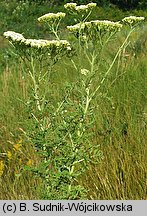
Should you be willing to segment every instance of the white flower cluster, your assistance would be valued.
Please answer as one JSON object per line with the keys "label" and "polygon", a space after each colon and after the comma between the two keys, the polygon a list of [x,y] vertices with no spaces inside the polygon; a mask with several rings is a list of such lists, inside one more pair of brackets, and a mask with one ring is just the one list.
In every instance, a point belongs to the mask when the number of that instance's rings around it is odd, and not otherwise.
{"label": "white flower cluster", "polygon": [[74,11],[75,10],[76,11],[77,4],[75,3],[68,3],[64,5],[65,8],[69,10]]}
{"label": "white flower cluster", "polygon": [[70,47],[70,46],[69,42],[65,40],[49,40],[51,41],[47,40],[43,40],[29,39],[25,39],[27,40],[23,41],[23,44],[27,46],[27,47],[38,48],[36,49],[43,48],[47,48],[51,49],[56,48],[66,48],[68,50],[72,49]]}
{"label": "white flower cluster", "polygon": [[25,39],[21,34],[11,31],[6,31],[8,32],[4,32],[4,36],[9,40],[15,45],[19,45],[20,49],[22,46],[24,49],[27,48],[33,48],[40,51],[41,50],[47,51],[49,54],[50,55],[55,55],[59,53],[66,52],[70,51],[71,50],[70,43],[66,40],[43,40],[29,39]]}
{"label": "white flower cluster", "polygon": [[90,72],[90,71],[84,68],[82,69],[81,70],[81,74],[85,76],[87,76]]}
{"label": "white flower cluster", "polygon": [[65,17],[66,14],[61,12],[57,12],[59,13],[49,13],[42,16],[38,18],[38,21],[41,22],[45,22],[52,23],[56,21],[58,21]]}
{"label": "white flower cluster", "polygon": [[19,42],[24,41],[22,40],[26,40],[25,39],[22,34],[14,32],[15,31],[6,31],[8,32],[4,32],[4,34],[3,34],[5,38],[6,38],[14,42],[14,41]]}
{"label": "white flower cluster", "polygon": [[[94,20],[96,21],[91,21],[91,28],[94,28],[92,27],[96,28],[97,31],[111,32],[120,31],[121,27],[122,29],[122,24],[121,24],[118,22],[114,22],[106,20]],[[88,25],[89,27],[89,24]]]}
{"label": "white flower cluster", "polygon": [[78,33],[80,30],[84,30],[85,26],[85,23],[78,23],[72,26],[67,26],[67,29],[72,32],[74,33]]}
{"label": "white flower cluster", "polygon": [[86,5],[82,5],[78,6],[77,5],[76,3],[68,3],[63,6],[72,13],[82,14],[83,13],[87,13],[91,11],[95,6],[96,8],[96,3],[90,3]]}
{"label": "white flower cluster", "polygon": [[132,26],[133,25],[135,25],[145,20],[145,18],[143,17],[130,16],[128,17],[124,17],[126,18],[122,19],[122,23],[123,21],[124,23]]}
{"label": "white flower cluster", "polygon": [[105,35],[107,33],[114,33],[118,31],[122,28],[122,24],[121,24],[118,22],[113,22],[106,20],[100,21],[102,20],[96,20],[94,21],[93,21],[81,23],[76,24],[72,26],[67,26],[68,30],[75,34],[77,36],[82,36],[82,38],[92,39],[96,39],[97,38],[97,34],[100,33],[101,35]]}

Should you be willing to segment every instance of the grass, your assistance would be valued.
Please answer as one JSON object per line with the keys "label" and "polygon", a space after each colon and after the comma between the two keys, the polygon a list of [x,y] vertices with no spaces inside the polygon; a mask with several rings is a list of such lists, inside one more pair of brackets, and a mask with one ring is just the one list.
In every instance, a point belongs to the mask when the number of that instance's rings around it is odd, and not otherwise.
{"label": "grass", "polygon": [[[120,58],[117,64],[115,64],[111,72],[94,101],[96,123],[92,129],[95,134],[93,145],[99,145],[103,155],[103,159],[96,165],[90,164],[88,170],[78,182],[88,190],[88,199],[146,199],[146,189],[147,172],[146,167],[147,161],[146,156],[147,152],[146,143],[146,127],[147,117],[146,94],[146,77],[147,61],[146,63],[147,43],[146,37],[147,29],[147,23],[136,32],[132,36],[132,43],[127,48],[124,58]],[[30,82],[26,81],[27,76],[24,72],[24,66],[18,64],[18,60],[16,56],[8,51],[7,43],[1,36],[0,39],[0,131],[0,159],[4,164],[4,172],[0,179],[0,199],[39,199],[41,180],[32,178],[32,174],[22,168],[29,163],[31,165],[39,160],[39,156],[35,153],[33,148],[30,144],[26,142],[25,134],[22,132],[29,128],[28,117],[25,112],[25,107],[21,100],[28,99]],[[12,15],[11,19],[4,15],[6,8],[8,8],[7,15],[13,10],[14,12],[15,4],[2,2],[2,4],[7,7],[3,9],[0,16],[4,18],[3,22],[0,21],[1,31],[11,30],[23,32],[25,28],[25,34],[32,37],[39,37],[39,32],[42,37],[47,37],[45,29],[42,33],[40,26],[34,25],[35,19],[49,10],[46,6],[39,6],[41,10],[34,8],[30,17],[25,14],[31,10],[26,6],[26,10],[18,9],[18,14]],[[56,100],[61,91],[66,81],[75,81],[77,74],[68,62],[63,62],[58,63],[51,76],[54,94],[50,96],[52,100]],[[105,56],[108,66],[116,50],[123,40],[125,32],[121,32],[118,42],[111,42]],[[118,9],[105,9],[108,18],[113,19]],[[97,81],[103,74],[105,65],[101,65],[101,69],[97,75]],[[28,22],[21,27],[21,22],[25,20],[23,16],[28,17]],[[100,16],[103,20],[103,9],[99,8]],[[8,158],[4,153],[12,152]],[[18,143],[21,148],[14,148]],[[54,8],[55,12],[61,8]],[[23,14],[22,15],[18,21],[19,14]],[[122,19],[125,15],[121,12]],[[129,14],[134,12],[125,12]]]}

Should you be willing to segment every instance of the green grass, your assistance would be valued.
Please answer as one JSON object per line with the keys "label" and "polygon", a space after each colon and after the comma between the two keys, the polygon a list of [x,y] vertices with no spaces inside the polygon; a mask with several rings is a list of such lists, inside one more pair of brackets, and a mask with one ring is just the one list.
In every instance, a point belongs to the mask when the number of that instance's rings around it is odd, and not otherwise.
{"label": "green grass", "polygon": [[[90,164],[88,170],[79,181],[88,191],[88,199],[146,199],[146,184],[147,174],[146,166],[147,162],[146,133],[147,112],[146,99],[146,95],[147,91],[146,86],[147,81],[146,79],[147,63],[146,59],[147,49],[147,40],[146,36],[147,30],[147,24],[143,24],[145,26],[132,35],[132,43],[127,48],[124,58],[120,59],[121,65],[115,64],[110,74],[103,85],[93,103],[95,107],[95,117],[96,123],[92,129],[95,134],[93,145],[99,145],[103,155],[103,159],[96,165]],[[21,131],[26,131],[29,127],[29,120],[25,111],[25,107],[21,100],[28,99],[30,83],[27,79],[27,75],[24,72],[24,66],[18,64],[18,59],[14,54],[9,52],[6,41],[1,36],[0,39],[0,133],[0,152],[3,153],[11,152],[11,158],[7,158],[4,154],[0,156],[0,160],[5,164],[4,172],[0,179],[0,199],[39,199],[41,180],[32,178],[32,174],[23,170],[23,166],[31,159],[32,163],[36,163],[39,159],[39,156],[35,154],[33,147],[26,142],[25,134]],[[25,33],[25,36],[38,37],[47,37],[46,30],[42,31],[42,27],[38,26],[36,22],[36,18],[49,11],[46,5],[35,7],[34,6],[19,11],[17,15],[9,16],[14,9],[16,5],[2,1],[3,7],[0,16],[4,21],[0,21],[1,31],[12,30]],[[64,61],[57,64],[51,76],[54,94],[50,96],[55,102],[60,94],[65,82],[74,82],[77,75],[75,71],[68,61]],[[117,49],[124,37],[125,31],[119,35],[119,40],[111,42],[105,56],[108,66]],[[106,13],[104,15],[104,9],[99,8],[99,18],[114,20],[118,20],[126,15],[122,12],[117,17],[118,9],[105,9]],[[97,75],[97,80],[101,77],[106,66],[102,64]],[[19,141],[22,145],[20,150],[13,149],[13,145],[18,143]],[[130,13],[144,15],[146,12],[130,12]],[[54,8],[54,11],[60,11],[60,8]],[[30,16],[27,16],[31,10],[33,10]],[[27,19],[24,23],[24,15]],[[67,19],[66,23],[71,22]],[[19,16],[21,11],[22,16]],[[63,31],[63,37],[65,36]]]}

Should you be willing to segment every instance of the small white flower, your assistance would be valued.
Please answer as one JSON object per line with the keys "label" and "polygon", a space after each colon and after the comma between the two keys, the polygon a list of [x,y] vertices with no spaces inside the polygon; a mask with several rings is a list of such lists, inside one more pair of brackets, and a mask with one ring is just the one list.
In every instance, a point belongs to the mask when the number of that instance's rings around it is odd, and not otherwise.
{"label": "small white flower", "polygon": [[88,40],[87,39],[86,35],[82,35],[81,39],[84,41]]}
{"label": "small white flower", "polygon": [[88,75],[90,71],[84,68],[82,69],[81,70],[81,74],[85,76],[87,76]]}

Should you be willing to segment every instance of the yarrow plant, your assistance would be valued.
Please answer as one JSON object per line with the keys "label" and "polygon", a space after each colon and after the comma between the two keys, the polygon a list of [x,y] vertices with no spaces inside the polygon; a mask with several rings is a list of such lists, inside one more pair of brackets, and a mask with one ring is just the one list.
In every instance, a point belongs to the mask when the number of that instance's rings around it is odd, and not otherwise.
{"label": "yarrow plant", "polygon": [[87,12],[85,13],[87,13],[91,11],[92,9],[96,7],[96,3],[90,3],[86,5],[82,5],[78,6],[77,5],[76,3],[68,3],[63,6],[71,12],[74,13],[81,13],[79,14]]}
{"label": "yarrow plant", "polygon": [[137,25],[141,22],[145,20],[145,18],[143,17],[130,16],[128,17],[124,17],[126,18],[122,19],[122,22],[129,25],[129,26],[133,27]]}
{"label": "yarrow plant", "polygon": [[86,41],[90,41],[96,43],[97,43],[99,39],[102,43],[104,37],[109,37],[113,35],[117,32],[122,28],[122,24],[119,23],[121,22],[113,22],[106,20],[103,21],[99,20],[93,20],[93,21],[81,23],[76,24],[72,26],[67,26],[68,30],[73,33],[77,37],[82,37],[80,38]]}
{"label": "yarrow plant", "polygon": [[22,53],[21,54],[22,56],[26,56],[29,59],[33,56],[37,58],[45,58],[45,60],[48,56],[48,61],[53,64],[56,61],[62,56],[69,53],[71,50],[71,48],[69,42],[66,40],[46,40],[38,39],[40,40],[34,39],[26,39],[22,34],[11,31],[6,31],[8,32],[4,32],[4,36],[8,39],[13,46],[17,47],[17,50]]}
{"label": "yarrow plant", "polygon": [[90,3],[86,5],[82,5],[78,6],[77,5],[76,3],[68,3],[64,5],[65,9],[67,9],[70,14],[75,15],[80,15],[78,16],[82,17],[83,20],[86,20],[90,15],[92,11],[96,6],[96,3]]}
{"label": "yarrow plant", "polygon": [[[58,29],[61,19],[65,17],[65,13],[51,13],[41,16],[38,21],[48,26],[50,32],[54,34],[55,40],[45,40],[27,39],[21,34],[10,31],[4,33],[4,35],[18,52],[25,62],[27,61],[27,71],[32,81],[31,95],[30,100],[25,103],[29,112],[30,129],[26,132],[28,139],[39,153],[42,161],[36,166],[29,168],[33,173],[42,178],[43,186],[43,192],[42,197],[45,199],[86,199],[86,191],[82,186],[78,184],[78,180],[83,173],[88,169],[89,164],[97,164],[102,157],[98,144],[93,144],[94,110],[93,100],[98,94],[98,92],[105,81],[122,50],[126,47],[127,41],[134,28],[131,30],[122,44],[118,49],[111,63],[106,70],[102,78],[99,69],[100,61],[104,61],[103,56],[104,49],[114,35],[122,29],[123,25],[119,22],[113,22],[106,20],[93,20],[88,22],[87,20],[96,4],[94,3],[79,6],[75,3],[67,3],[64,7],[72,14],[79,15],[79,23],[67,27],[68,31],[76,37],[74,41],[74,48],[79,60],[75,61],[75,56],[70,56],[69,60],[78,74],[76,81],[65,85],[59,101],[55,104],[50,100],[50,95],[53,93],[50,87],[50,78],[49,73],[51,73],[54,66],[61,58],[66,57],[72,52],[72,45],[68,41],[59,39]],[[98,82],[96,78],[97,74],[99,74]],[[125,18],[122,22],[127,22]],[[43,88],[41,92],[42,85]]]}
{"label": "yarrow plant", "polygon": [[42,16],[38,18],[38,21],[41,22],[48,22],[50,24],[55,23],[53,22],[58,21],[65,17],[66,14],[61,12],[57,12],[59,13],[54,14],[56,13],[49,13]]}
{"label": "yarrow plant", "polygon": [[22,42],[28,47],[36,48],[37,49],[42,48],[46,48],[51,49],[56,48],[57,50],[57,48],[62,49],[63,52],[63,49],[71,50],[71,48],[69,42],[65,41],[67,40],[63,40],[57,41],[59,40],[50,40],[52,41],[45,40],[40,40],[30,39],[26,39],[26,40]]}
{"label": "yarrow plant", "polygon": [[[52,50],[50,49],[55,49],[55,48],[71,50],[71,48],[69,42],[66,40],[43,40],[29,39],[25,39],[23,35],[22,34],[11,31],[6,31],[8,32],[4,32],[4,37],[5,37],[11,41],[13,43],[21,43],[22,47],[24,44],[27,48],[28,47],[39,49],[43,49],[46,48]],[[61,51],[63,51],[62,49]]]}
{"label": "yarrow plant", "polygon": [[5,37],[11,41],[14,42],[20,42],[24,40],[25,40],[25,39],[22,34],[11,31],[6,31],[8,32],[4,32],[4,37]]}
{"label": "yarrow plant", "polygon": [[59,40],[58,29],[61,21],[65,16],[67,14],[60,12],[56,13],[49,13],[42,16],[38,18],[38,21],[41,23],[45,24],[47,26],[51,33],[53,33],[58,40]]}

